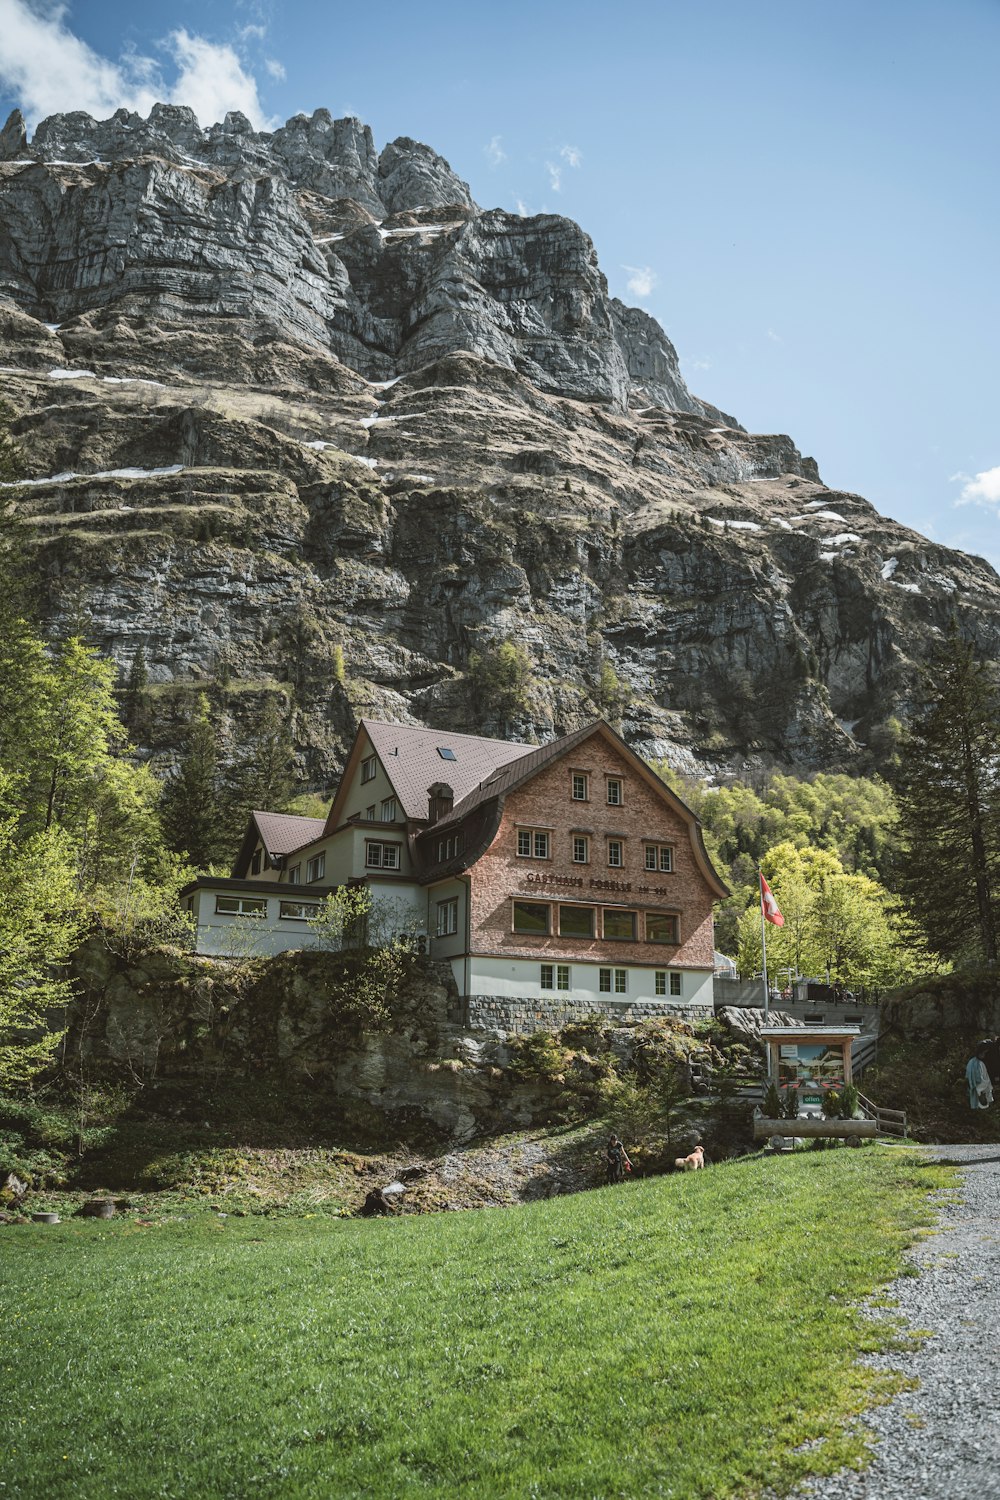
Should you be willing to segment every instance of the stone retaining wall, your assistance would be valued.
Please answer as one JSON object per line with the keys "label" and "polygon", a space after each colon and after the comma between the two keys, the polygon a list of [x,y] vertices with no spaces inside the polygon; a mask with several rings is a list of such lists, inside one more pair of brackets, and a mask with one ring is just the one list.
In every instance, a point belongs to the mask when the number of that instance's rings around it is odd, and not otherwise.
{"label": "stone retaining wall", "polygon": [[451,1019],[470,1031],[522,1035],[542,1030],[556,1032],[568,1024],[597,1016],[607,1024],[627,1026],[646,1019],[667,1017],[687,1021],[711,1020],[714,1008],[708,1005],[660,1004],[652,1002],[603,1001],[586,1005],[575,1004],[571,1001],[545,998],[517,999],[502,996],[474,995],[463,997]]}

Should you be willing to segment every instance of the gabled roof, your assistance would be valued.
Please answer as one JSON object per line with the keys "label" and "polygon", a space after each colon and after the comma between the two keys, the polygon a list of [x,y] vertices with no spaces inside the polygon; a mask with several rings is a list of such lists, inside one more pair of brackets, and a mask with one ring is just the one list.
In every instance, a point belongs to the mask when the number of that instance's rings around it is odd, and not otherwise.
{"label": "gabled roof", "polygon": [[[452,788],[456,802],[464,798],[502,766],[532,753],[532,746],[441,730],[363,719],[341,783],[346,796],[362,732],[366,735],[396,793],[404,817],[409,820],[426,821],[428,814],[428,788],[441,781]],[[330,832],[340,823],[337,795],[327,827]],[[451,757],[441,757],[440,749],[451,751]]]}
{"label": "gabled roof", "polygon": [[531,778],[551,762],[557,760],[592,735],[603,721],[593,721],[580,729],[539,747],[521,747],[527,752],[515,761],[499,766],[461,799],[456,786],[456,800],[452,812],[432,826],[437,830],[463,819],[480,803],[506,795],[512,789]]}
{"label": "gabled roof", "polygon": [[257,843],[262,843],[272,863],[281,857],[320,837],[325,829],[325,820],[257,810],[251,813],[245,835],[233,867],[235,877],[245,874]]}

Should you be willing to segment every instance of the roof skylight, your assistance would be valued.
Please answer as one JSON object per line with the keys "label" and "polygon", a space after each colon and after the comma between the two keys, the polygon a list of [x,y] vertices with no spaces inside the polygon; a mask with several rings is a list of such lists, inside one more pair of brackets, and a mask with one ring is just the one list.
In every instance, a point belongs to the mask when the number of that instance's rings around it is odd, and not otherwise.
{"label": "roof skylight", "polygon": [[445,747],[437,747],[437,752],[440,757],[447,761],[457,761],[457,757],[452,749]]}

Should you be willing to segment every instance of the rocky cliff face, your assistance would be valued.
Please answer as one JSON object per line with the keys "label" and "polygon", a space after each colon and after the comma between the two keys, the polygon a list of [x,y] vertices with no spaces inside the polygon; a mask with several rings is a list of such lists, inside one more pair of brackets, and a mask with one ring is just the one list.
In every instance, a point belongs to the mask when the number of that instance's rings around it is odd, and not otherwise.
{"label": "rocky cliff face", "polygon": [[[329,782],[358,712],[545,739],[605,710],[640,750],[720,772],[754,758],[815,767],[858,761],[906,700],[927,642],[956,610],[987,651],[1000,646],[1000,580],[984,562],[938,547],[882,517],[861,497],[831,492],[786,436],[756,436],[686,390],[671,343],[653,319],[610,298],[589,238],[568,219],[480,210],[442,157],[405,137],[377,151],[368,128],[321,111],[260,135],[238,114],[204,131],[188,110],[158,105],[147,121],[123,111],[104,123],[76,113],[43,121],[30,143],[17,115],[0,131],[0,375],[29,464],[29,482],[11,493],[34,529],[53,631],[84,618],[90,637],[128,669],[141,647],[154,687],[165,694],[224,679],[234,703],[275,688],[294,695],[304,768],[315,785]],[[535,674],[521,707],[502,721],[469,685],[470,655],[507,636],[525,643]]]}

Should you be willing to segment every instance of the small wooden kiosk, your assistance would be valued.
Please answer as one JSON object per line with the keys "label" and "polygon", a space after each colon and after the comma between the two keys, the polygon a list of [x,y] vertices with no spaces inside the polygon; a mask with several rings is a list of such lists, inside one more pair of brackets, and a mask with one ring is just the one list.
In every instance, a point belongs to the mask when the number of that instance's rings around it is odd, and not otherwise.
{"label": "small wooden kiosk", "polygon": [[761,1028],[760,1036],[768,1051],[768,1075],[781,1092],[793,1087],[798,1094],[800,1114],[795,1118],[771,1119],[759,1111],[754,1114],[754,1135],[756,1139],[776,1137],[806,1137],[873,1138],[880,1132],[877,1118],[827,1119],[822,1110],[824,1097],[832,1090],[841,1090],[852,1081],[852,1042],[861,1034],[858,1026],[774,1026]]}

